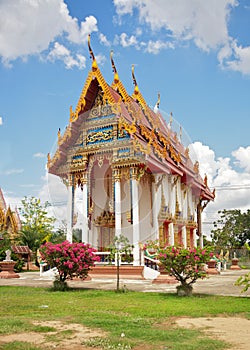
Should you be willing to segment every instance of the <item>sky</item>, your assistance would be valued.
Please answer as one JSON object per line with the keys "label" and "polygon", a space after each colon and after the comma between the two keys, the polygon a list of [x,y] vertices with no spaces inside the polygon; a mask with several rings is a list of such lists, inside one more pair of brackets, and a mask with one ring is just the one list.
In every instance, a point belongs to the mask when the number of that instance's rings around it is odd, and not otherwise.
{"label": "sky", "polygon": [[46,171],[47,154],[55,149],[58,128],[64,129],[69,121],[69,109],[71,105],[75,109],[91,65],[86,38],[91,33],[91,45],[104,78],[109,84],[114,80],[109,57],[111,50],[121,80],[129,94],[134,93],[130,69],[133,63],[138,86],[149,106],[154,106],[160,91],[160,110],[167,120],[172,111],[176,126],[181,125],[187,138],[192,144],[192,157],[200,162],[200,172],[203,177],[207,173],[209,186],[216,189],[215,201],[209,204],[204,215],[204,232],[210,230],[211,224],[217,217],[218,210],[229,209],[240,209],[245,210],[250,208],[250,1],[245,0],[122,0],[0,0],[0,185],[7,201],[12,207],[20,205],[21,198],[33,196],[46,200],[56,201],[59,189],[52,186]]}

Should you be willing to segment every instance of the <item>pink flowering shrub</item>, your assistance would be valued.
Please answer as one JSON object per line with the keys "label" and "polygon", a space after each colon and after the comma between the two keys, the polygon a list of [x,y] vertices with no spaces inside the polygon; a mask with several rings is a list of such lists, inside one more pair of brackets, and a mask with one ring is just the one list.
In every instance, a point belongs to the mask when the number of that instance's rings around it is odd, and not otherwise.
{"label": "pink flowering shrub", "polygon": [[78,277],[83,279],[87,277],[89,271],[96,261],[99,261],[99,257],[94,254],[96,250],[88,244],[82,243],[70,243],[67,241],[57,244],[53,244],[49,241],[40,247],[40,251],[42,260],[46,261],[51,268],[55,267],[58,269],[59,277],[58,276],[59,281],[63,282],[74,277]]}
{"label": "pink flowering shrub", "polygon": [[179,287],[183,290],[185,295],[189,295],[192,294],[192,286],[196,281],[198,279],[204,279],[207,275],[204,266],[210,259],[213,254],[209,249],[193,248],[187,248],[179,247],[167,246],[164,248],[160,248],[157,257],[160,262],[160,264],[167,273],[175,277],[181,284],[177,289],[177,292]]}

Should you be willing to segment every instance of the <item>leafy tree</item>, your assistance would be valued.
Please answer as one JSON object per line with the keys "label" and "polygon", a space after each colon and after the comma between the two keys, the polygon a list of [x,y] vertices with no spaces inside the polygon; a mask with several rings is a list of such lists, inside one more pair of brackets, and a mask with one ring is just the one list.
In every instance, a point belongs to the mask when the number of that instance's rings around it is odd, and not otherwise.
{"label": "leafy tree", "polygon": [[160,263],[166,272],[170,275],[175,277],[181,284],[180,286],[177,286],[177,293],[180,295],[186,295],[188,296],[192,294],[193,284],[199,279],[204,279],[207,275],[204,266],[210,259],[213,254],[208,249],[194,248],[187,248],[179,247],[168,246],[159,249],[158,254],[158,259]]}
{"label": "leafy tree", "polygon": [[66,289],[66,280],[75,277],[86,278],[91,267],[94,266],[95,261],[99,261],[99,257],[94,254],[95,250],[89,244],[81,243],[69,243],[67,240],[59,244],[53,244],[49,241],[40,247],[41,258],[45,261],[52,267],[56,267],[58,271],[58,276],[54,284],[54,288],[64,290]]}
{"label": "leafy tree", "polygon": [[20,243],[28,246],[35,253],[42,243],[42,242],[47,241],[51,238],[53,231],[53,224],[56,218],[48,216],[48,207],[51,205],[47,201],[42,205],[41,200],[34,197],[29,198],[25,197],[22,201],[22,208],[19,208],[21,216],[22,228],[20,234]]}
{"label": "leafy tree", "polygon": [[230,249],[231,248],[240,248],[244,246],[244,244],[250,241],[250,210],[244,213],[241,213],[240,209],[228,210],[225,209],[217,212],[220,214],[220,218],[214,223],[214,230],[211,231],[212,235],[212,243],[218,247]]}

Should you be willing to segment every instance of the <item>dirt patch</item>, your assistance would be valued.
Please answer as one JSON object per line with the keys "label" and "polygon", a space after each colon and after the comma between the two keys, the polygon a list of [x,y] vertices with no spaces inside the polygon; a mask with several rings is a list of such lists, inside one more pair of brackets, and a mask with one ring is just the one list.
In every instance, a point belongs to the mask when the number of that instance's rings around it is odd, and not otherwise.
{"label": "dirt patch", "polygon": [[16,341],[27,342],[36,345],[41,346],[45,349],[50,349],[57,348],[61,350],[78,350],[83,349],[87,350],[89,349],[94,350],[94,347],[90,348],[81,344],[88,339],[99,337],[105,337],[106,333],[100,330],[94,330],[76,323],[65,324],[59,321],[47,321],[45,322],[34,322],[33,324],[37,326],[48,327],[53,327],[56,331],[43,332],[39,332],[20,333],[5,335],[0,336],[0,343],[8,343]]}
{"label": "dirt patch", "polygon": [[[42,332],[35,332],[19,333],[0,336],[0,344],[14,342],[14,341],[27,342],[39,346],[44,349],[77,350],[100,350],[100,348],[87,347],[81,344],[88,339],[99,337],[105,338],[108,334],[100,330],[94,330],[75,323],[64,324],[63,322],[57,321],[47,321],[45,322],[34,322],[33,325],[44,327],[52,327],[56,331]],[[242,318],[236,317],[190,318],[184,317],[182,318],[172,318],[167,321],[168,327],[181,327],[189,329],[201,329],[207,337],[209,336],[215,339],[221,339],[233,345],[227,349],[248,350],[249,347],[250,320]],[[150,350],[150,346],[144,345],[136,347],[136,350]],[[159,325],[159,327],[165,327],[166,323]]]}
{"label": "dirt patch", "polygon": [[236,317],[224,317],[202,318],[187,318],[185,317],[180,319],[174,320],[177,326],[190,329],[191,328],[197,328],[201,329],[207,335],[213,338],[220,339],[226,341],[232,345],[231,349],[244,350],[249,350],[249,342],[250,324],[250,320],[242,318]]}

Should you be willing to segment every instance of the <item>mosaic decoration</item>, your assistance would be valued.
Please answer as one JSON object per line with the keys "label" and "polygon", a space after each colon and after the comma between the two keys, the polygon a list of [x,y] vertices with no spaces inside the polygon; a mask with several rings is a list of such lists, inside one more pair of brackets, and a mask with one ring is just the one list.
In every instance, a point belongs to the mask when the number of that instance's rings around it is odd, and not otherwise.
{"label": "mosaic decoration", "polygon": [[86,143],[87,145],[99,143],[104,142],[111,142],[109,141],[113,140],[113,128],[114,127],[111,126],[107,127],[89,130],[87,134],[87,138]]}

